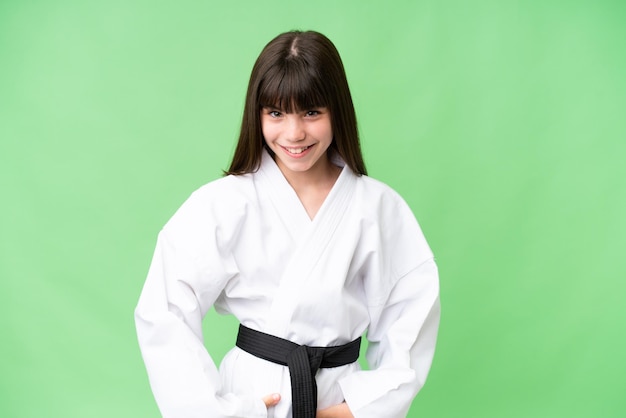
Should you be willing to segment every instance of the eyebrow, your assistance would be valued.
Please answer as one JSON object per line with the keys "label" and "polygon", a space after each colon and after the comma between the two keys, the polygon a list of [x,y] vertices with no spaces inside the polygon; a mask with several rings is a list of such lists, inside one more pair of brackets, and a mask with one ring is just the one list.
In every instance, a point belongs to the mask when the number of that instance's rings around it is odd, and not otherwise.
{"label": "eyebrow", "polygon": [[295,108],[293,112],[287,112],[283,109],[277,106],[273,105],[261,105],[261,109],[264,109],[274,111],[278,111],[282,113],[294,113],[305,112],[311,110],[318,110],[327,109],[327,106],[311,106],[310,108],[302,109],[296,109]]}

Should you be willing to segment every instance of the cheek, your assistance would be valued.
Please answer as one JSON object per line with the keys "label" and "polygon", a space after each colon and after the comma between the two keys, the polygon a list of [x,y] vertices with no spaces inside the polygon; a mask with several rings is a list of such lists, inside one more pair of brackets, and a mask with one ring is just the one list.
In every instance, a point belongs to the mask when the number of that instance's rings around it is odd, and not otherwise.
{"label": "cheek", "polygon": [[324,130],[323,136],[327,139],[327,141],[331,142],[332,141],[334,136],[333,135],[332,129],[329,126],[328,128]]}
{"label": "cheek", "polygon": [[271,125],[267,124],[262,124],[261,127],[262,134],[265,141],[270,140],[272,140],[276,135],[276,129],[273,129]]}
{"label": "cheek", "polygon": [[328,140],[332,141],[333,137],[334,137],[332,129],[332,126],[329,120],[325,125],[324,128],[324,135]]}

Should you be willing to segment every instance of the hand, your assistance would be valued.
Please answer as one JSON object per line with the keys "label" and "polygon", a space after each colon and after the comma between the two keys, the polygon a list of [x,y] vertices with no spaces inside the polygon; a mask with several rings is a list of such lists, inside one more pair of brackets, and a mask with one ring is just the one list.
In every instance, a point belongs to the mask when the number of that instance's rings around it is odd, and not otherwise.
{"label": "hand", "polygon": [[281,399],[280,394],[276,393],[265,396],[262,399],[268,409],[271,407],[275,406],[280,400]]}
{"label": "hand", "polygon": [[321,410],[317,411],[316,418],[352,418],[354,417],[351,412],[346,403],[344,403],[337,405]]}

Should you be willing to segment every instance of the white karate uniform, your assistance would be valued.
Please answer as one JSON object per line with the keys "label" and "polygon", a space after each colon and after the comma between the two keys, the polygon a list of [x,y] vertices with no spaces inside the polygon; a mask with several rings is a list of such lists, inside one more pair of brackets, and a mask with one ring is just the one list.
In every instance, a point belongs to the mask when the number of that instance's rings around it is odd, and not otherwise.
{"label": "white karate uniform", "polygon": [[[153,393],[164,418],[283,417],[292,417],[290,380],[288,368],[255,357],[235,347],[227,354],[218,370],[203,344],[201,320],[212,305],[220,312],[233,314],[244,326],[312,347],[343,345],[366,333],[369,344],[367,357],[371,370],[360,370],[358,363],[318,371],[318,409],[346,402],[356,418],[404,417],[427,376],[434,352],[439,320],[439,294],[438,275],[433,256],[414,217],[404,200],[389,187],[366,176],[356,176],[346,165],[313,221],[309,217],[297,196],[267,152],[257,173],[221,178],[196,190],[160,232],[154,256],[135,314],[138,337]],[[260,398],[275,392],[282,394],[280,403],[268,411]]]}

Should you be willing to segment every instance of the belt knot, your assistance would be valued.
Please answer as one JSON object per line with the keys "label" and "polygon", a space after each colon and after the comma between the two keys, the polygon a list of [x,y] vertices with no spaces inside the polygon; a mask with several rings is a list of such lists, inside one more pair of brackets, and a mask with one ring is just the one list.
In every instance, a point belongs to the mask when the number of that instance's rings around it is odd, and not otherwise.
{"label": "belt knot", "polygon": [[355,362],[359,357],[360,338],[342,346],[324,347],[312,347],[304,345],[299,345],[287,340],[245,327],[241,324],[237,340],[237,346],[251,354],[263,359],[279,364],[288,366],[291,380],[293,418],[315,418],[317,405],[317,388],[315,376],[319,368],[328,368],[337,367]]}

